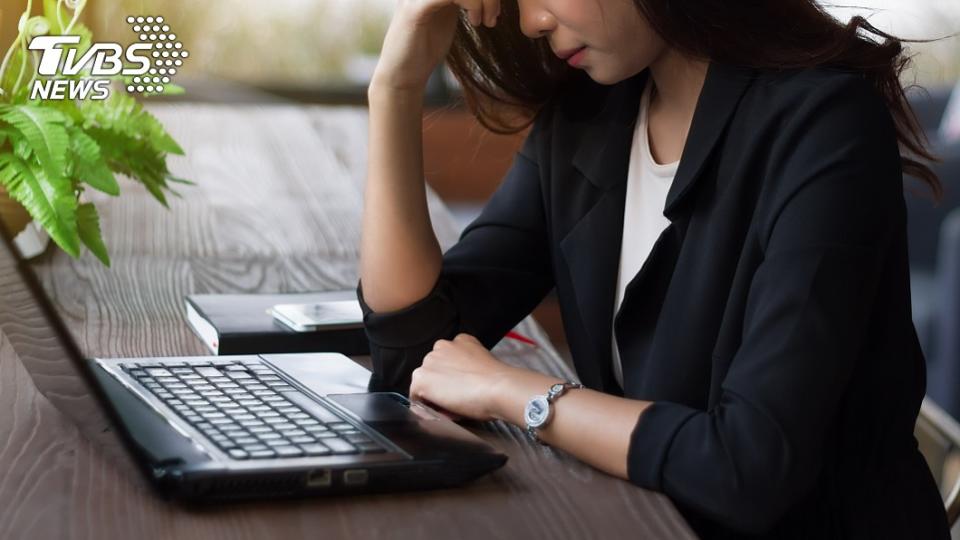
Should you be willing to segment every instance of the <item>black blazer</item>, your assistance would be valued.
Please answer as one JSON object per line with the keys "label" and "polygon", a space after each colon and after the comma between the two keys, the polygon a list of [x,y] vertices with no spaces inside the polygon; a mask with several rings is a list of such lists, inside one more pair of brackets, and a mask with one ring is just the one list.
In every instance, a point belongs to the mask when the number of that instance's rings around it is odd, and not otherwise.
{"label": "black blazer", "polygon": [[[430,295],[403,311],[372,313],[358,284],[375,370],[372,390],[408,390],[410,375],[436,340],[466,331],[491,348],[555,286],[570,347],[580,381],[592,389],[653,402],[633,430],[627,463],[630,482],[668,494],[702,537],[723,538],[753,534],[771,538],[949,538],[941,499],[912,433],[925,387],[925,365],[911,317],[901,162],[892,118],[883,100],[862,76],[830,69],[767,72],[711,63],[664,214],[670,220],[638,274],[630,282],[615,320],[613,314],[630,148],[646,71],[618,84],[604,87],[580,76],[543,109],[498,191],[443,259],[442,275]],[[616,327],[624,374],[624,389],[616,385],[611,366],[611,325]]]}

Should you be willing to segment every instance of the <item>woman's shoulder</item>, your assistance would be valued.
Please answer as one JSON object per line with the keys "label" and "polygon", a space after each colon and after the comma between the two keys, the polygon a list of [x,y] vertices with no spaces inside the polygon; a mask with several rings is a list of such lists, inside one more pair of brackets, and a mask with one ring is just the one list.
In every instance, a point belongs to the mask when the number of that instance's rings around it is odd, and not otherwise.
{"label": "woman's shoulder", "polygon": [[[847,120],[862,119],[886,119],[890,117],[888,106],[880,92],[863,72],[825,65],[812,67],[779,70],[769,69],[753,69],[754,78],[747,96],[757,110],[781,117],[796,117],[806,115],[817,115],[826,111],[843,112]],[[829,119],[821,116],[822,121]]]}

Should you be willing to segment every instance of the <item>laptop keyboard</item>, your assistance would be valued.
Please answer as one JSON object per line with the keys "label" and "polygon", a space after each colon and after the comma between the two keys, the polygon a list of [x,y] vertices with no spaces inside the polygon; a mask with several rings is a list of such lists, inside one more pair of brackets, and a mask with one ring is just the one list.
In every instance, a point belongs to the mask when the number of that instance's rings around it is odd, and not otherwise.
{"label": "laptop keyboard", "polygon": [[162,364],[139,363],[120,364],[122,369],[230,456],[237,460],[307,457],[385,452],[383,446],[283,380],[268,366],[259,362],[219,361],[208,363],[166,362]]}

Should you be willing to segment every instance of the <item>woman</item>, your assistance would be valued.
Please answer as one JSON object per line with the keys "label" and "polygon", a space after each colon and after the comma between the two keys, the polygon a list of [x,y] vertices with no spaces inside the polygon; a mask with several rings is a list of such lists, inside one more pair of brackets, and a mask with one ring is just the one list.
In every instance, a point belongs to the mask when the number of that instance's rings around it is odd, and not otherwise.
{"label": "woman", "polygon": [[[939,189],[935,174],[910,156],[929,159],[897,77],[907,62],[896,39],[879,44],[857,35],[860,27],[889,38],[858,18],[844,28],[808,0],[752,2],[637,0],[409,0],[398,3],[370,89],[370,148],[358,289],[374,359],[373,389],[402,391],[462,417],[505,420],[611,474],[669,495],[702,537],[893,538],[947,538],[944,508],[911,432],[925,388],[924,362],[911,320],[901,173],[909,172]],[[421,101],[427,76],[446,55],[474,111],[488,126],[507,131],[518,118],[534,118],[531,131],[499,190],[455,246],[442,255],[430,223],[422,180]],[[550,403],[535,398],[563,380],[504,364],[487,350],[555,287],[581,387],[558,386]]]}

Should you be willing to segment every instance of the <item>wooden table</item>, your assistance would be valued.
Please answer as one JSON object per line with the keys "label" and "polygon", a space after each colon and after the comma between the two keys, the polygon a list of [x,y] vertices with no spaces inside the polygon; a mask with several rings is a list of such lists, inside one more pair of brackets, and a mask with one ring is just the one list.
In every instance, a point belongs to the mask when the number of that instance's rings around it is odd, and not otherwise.
{"label": "wooden table", "polygon": [[[88,254],[77,262],[56,251],[35,264],[41,282],[86,357],[207,354],[186,325],[182,297],[188,293],[297,291],[353,288],[356,284],[360,220],[366,149],[366,112],[361,109],[291,106],[163,104],[150,107],[188,153],[170,160],[173,173],[197,181],[165,210],[136,183],[124,181],[120,199],[96,196],[114,265],[106,270]],[[158,499],[108,435],[86,432],[38,391],[7,337],[0,337],[0,538],[123,538],[465,538],[691,538],[693,534],[668,499],[595,470],[558,451],[532,443],[520,429],[501,423],[482,424],[473,430],[511,457],[503,469],[463,488],[430,492],[236,504],[199,511]],[[530,317],[517,329],[542,344],[538,349],[509,339],[494,349],[506,361],[565,377],[574,376]],[[439,200],[430,193],[433,222],[444,248],[456,241],[457,230]],[[81,410],[86,399],[77,381],[63,378],[59,384],[72,385]],[[50,359],[51,369],[69,368],[64,359]]]}

